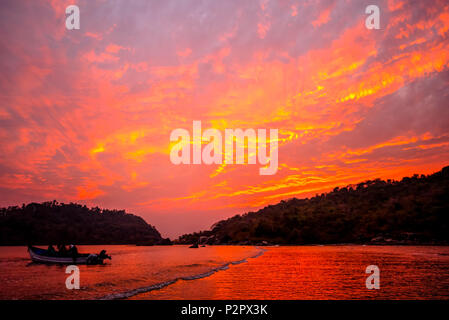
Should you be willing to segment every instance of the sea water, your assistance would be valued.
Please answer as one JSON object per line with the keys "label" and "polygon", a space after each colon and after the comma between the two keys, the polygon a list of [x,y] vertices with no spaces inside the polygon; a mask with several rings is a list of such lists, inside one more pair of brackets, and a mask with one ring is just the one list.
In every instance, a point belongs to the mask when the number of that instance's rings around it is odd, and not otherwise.
{"label": "sea water", "polygon": [[[80,246],[80,252],[98,252],[104,248],[112,255],[112,260],[106,260],[106,266],[80,266],[80,290],[67,290],[65,280],[69,275],[65,273],[65,266],[32,264],[25,247],[0,247],[0,299],[449,299],[449,246],[370,246],[344,245],[338,246],[286,246],[261,248],[249,246],[210,246],[191,249],[186,246],[159,246],[147,247],[125,246]],[[380,289],[367,289],[366,284],[366,267],[375,264],[380,270]]]}

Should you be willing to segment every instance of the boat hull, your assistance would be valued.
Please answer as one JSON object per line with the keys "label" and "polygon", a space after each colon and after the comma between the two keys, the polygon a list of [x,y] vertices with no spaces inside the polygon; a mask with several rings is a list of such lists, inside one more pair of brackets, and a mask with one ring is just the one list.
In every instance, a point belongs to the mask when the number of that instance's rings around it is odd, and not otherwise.
{"label": "boat hull", "polygon": [[71,257],[63,257],[51,256],[46,253],[49,251],[34,247],[29,247],[28,250],[32,261],[37,263],[54,264],[64,264],[68,265],[79,264],[103,264],[103,259],[99,259],[97,255],[94,259],[88,254],[81,255],[74,259]]}

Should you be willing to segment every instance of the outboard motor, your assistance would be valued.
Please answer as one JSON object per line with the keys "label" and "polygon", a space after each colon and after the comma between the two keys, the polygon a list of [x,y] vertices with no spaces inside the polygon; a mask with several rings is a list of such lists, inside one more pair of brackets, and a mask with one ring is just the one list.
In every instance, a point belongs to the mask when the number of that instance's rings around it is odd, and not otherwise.
{"label": "outboard motor", "polygon": [[106,259],[110,259],[111,261],[111,257],[110,256],[106,254],[106,250],[102,250],[99,255],[99,258],[102,260]]}

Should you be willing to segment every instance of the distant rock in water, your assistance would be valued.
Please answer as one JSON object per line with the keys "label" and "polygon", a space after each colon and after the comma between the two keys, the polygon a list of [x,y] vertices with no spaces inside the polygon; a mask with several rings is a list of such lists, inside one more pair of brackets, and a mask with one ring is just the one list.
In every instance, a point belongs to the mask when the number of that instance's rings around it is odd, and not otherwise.
{"label": "distant rock in water", "polygon": [[68,244],[126,244],[149,243],[157,244],[169,241],[168,239],[163,239],[155,227],[148,224],[140,217],[127,213],[123,210],[111,210],[101,209],[97,207],[91,208],[78,204],[64,204],[54,201],[50,202],[37,203],[0,209],[0,245],[51,244],[61,243]]}
{"label": "distant rock in water", "polygon": [[241,245],[298,244],[366,243],[375,244],[449,244],[449,166],[431,175],[417,175],[406,177],[399,181],[376,179],[340,188],[336,188],[331,192],[306,199],[289,199],[274,205],[270,205],[258,211],[235,216],[218,222],[209,230],[183,235],[174,243],[185,244],[199,243],[204,244],[237,244]]}

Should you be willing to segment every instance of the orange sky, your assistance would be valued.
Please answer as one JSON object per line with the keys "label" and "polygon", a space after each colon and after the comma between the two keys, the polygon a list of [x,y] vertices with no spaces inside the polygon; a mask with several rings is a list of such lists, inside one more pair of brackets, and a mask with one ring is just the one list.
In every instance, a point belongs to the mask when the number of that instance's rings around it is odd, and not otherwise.
{"label": "orange sky", "polygon": [[[449,164],[449,69],[449,4],[445,1],[373,1],[381,8],[381,30],[365,29],[365,3],[353,1],[192,1],[76,1],[81,10],[81,30],[65,30],[65,8],[74,1],[6,1],[0,3],[0,67],[2,74],[0,81],[0,206],[15,205],[25,202],[54,200],[121,209],[140,215],[169,237],[207,228],[217,220],[293,197],[305,197],[341,186],[373,178],[398,178],[415,173],[431,173]],[[203,129],[248,128],[279,128],[279,169],[275,176],[259,176],[259,165],[173,165],[170,161],[170,132],[178,127],[192,131],[192,120],[201,120]]]}

